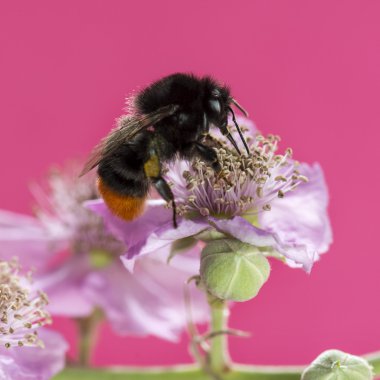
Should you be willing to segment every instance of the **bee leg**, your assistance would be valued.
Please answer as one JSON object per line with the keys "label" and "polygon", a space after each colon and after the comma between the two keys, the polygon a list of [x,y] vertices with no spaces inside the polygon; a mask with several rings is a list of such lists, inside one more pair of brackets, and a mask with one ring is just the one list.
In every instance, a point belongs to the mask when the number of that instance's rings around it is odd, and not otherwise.
{"label": "bee leg", "polygon": [[173,209],[173,224],[175,228],[177,228],[176,213],[176,206],[173,193],[169,185],[161,175],[161,166],[160,162],[159,157],[154,149],[151,149],[150,158],[145,162],[144,167],[144,171],[146,175],[152,182],[154,186],[163,199],[167,202],[171,202]]}
{"label": "bee leg", "polygon": [[221,167],[216,153],[214,149],[208,146],[202,144],[198,142],[195,142],[195,147],[197,152],[199,156],[209,164],[210,164],[213,169],[217,174],[221,171]]}
{"label": "bee leg", "polygon": [[160,176],[156,177],[151,178],[152,181],[154,186],[163,199],[167,202],[171,202],[172,203],[173,211],[173,224],[174,228],[177,228],[178,226],[176,218],[176,204],[174,198],[173,192],[168,184],[165,179]]}

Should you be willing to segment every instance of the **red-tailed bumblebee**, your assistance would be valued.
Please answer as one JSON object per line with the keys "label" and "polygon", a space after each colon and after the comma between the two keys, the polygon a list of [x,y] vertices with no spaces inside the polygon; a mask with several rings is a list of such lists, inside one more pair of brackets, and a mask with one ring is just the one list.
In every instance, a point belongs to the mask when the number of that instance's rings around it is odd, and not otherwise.
{"label": "red-tailed bumblebee", "polygon": [[97,166],[99,192],[112,213],[125,220],[130,221],[141,215],[144,209],[144,205],[150,186],[153,185],[165,201],[173,203],[173,223],[176,228],[176,209],[174,197],[169,185],[162,176],[162,164],[178,157],[188,159],[198,156],[218,172],[220,167],[215,150],[207,143],[210,126],[218,128],[228,139],[239,153],[239,149],[227,126],[229,113],[230,114],[248,154],[249,149],[237,123],[231,105],[234,105],[246,115],[246,111],[231,97],[228,87],[221,85],[209,76],[197,77],[191,74],[176,73],[156,81],[130,99],[131,113],[119,119],[117,127],[108,134],[92,152],[81,174],[83,175]]}

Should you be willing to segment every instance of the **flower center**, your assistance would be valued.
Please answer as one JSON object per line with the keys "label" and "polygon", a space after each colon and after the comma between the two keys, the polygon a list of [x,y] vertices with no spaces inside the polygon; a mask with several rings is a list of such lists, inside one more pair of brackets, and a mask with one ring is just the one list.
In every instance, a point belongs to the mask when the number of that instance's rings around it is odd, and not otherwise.
{"label": "flower center", "polygon": [[101,269],[106,267],[110,265],[114,260],[116,256],[113,254],[103,249],[91,249],[89,252],[90,262],[93,268],[97,269]]}
{"label": "flower center", "polygon": [[287,192],[293,190],[301,183],[307,181],[306,177],[300,174],[297,169],[298,163],[291,160],[292,150],[287,148],[284,155],[277,154],[279,137],[271,135],[264,137],[258,134],[250,146],[251,154],[239,156],[223,142],[218,142],[219,146],[216,151],[222,170],[217,174],[208,164],[197,157],[183,168],[181,181],[169,171],[168,176],[178,203],[179,213],[190,216],[194,212],[203,216],[210,215],[221,218],[227,218],[248,213],[256,216],[259,212],[271,210],[271,202],[276,198],[283,198]]}

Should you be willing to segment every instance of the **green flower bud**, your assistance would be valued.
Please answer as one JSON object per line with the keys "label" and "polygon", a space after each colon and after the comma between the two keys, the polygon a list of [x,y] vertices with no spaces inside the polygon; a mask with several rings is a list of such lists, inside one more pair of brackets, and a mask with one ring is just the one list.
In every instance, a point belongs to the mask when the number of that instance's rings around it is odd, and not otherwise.
{"label": "green flower bud", "polygon": [[270,267],[267,259],[260,252],[256,247],[236,240],[228,239],[219,239],[221,240],[210,241],[202,251],[200,273],[203,282],[210,293],[215,296],[223,300],[244,301],[248,300],[256,296],[263,285],[268,279],[270,271]]}
{"label": "green flower bud", "polygon": [[338,350],[329,350],[324,352],[315,359],[310,366],[306,368],[302,375],[301,380],[369,380],[373,379],[373,374],[372,369],[368,362],[362,358],[348,354]]}

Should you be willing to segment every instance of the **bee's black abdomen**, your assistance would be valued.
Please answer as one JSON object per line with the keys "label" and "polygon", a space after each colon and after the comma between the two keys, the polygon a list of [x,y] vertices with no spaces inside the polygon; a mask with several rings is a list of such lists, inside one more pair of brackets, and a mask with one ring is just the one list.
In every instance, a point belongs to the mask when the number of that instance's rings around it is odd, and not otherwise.
{"label": "bee's black abdomen", "polygon": [[101,161],[98,167],[98,174],[106,186],[121,195],[136,197],[146,197],[149,189],[149,182],[145,175],[143,168],[145,163],[149,157],[147,148],[149,144],[150,136],[146,134],[140,134],[131,142],[122,146],[114,153]]}
{"label": "bee's black abdomen", "polygon": [[107,163],[103,163],[99,165],[98,174],[102,179],[105,184],[116,192],[121,195],[126,195],[136,197],[144,197],[147,195],[149,188],[149,184],[146,178],[139,178],[140,176],[135,177],[127,175],[121,175],[119,170],[116,170],[114,165],[107,165]]}

